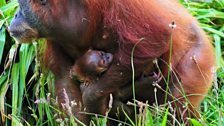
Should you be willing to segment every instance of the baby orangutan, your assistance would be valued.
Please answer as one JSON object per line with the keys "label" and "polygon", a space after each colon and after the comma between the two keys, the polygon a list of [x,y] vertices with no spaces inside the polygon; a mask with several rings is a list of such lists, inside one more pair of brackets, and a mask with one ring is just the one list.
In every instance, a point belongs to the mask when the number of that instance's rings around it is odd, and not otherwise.
{"label": "baby orangutan", "polygon": [[[102,52],[104,51],[93,50],[89,49],[82,57],[80,57],[72,67],[70,71],[70,77],[75,80],[80,82],[80,89],[82,93],[84,89],[84,88],[90,84],[94,83],[100,78],[103,73],[107,71],[111,64],[113,59],[113,55],[110,53]],[[128,100],[132,100],[133,93],[132,92],[132,86],[126,86],[128,87],[123,87],[122,90],[118,90],[112,94],[114,98],[113,101],[113,107],[110,111],[110,116],[115,117],[116,117],[118,112],[120,111],[120,112],[124,111],[129,114],[134,112],[132,107],[125,104]],[[140,97],[144,98],[148,96],[147,94],[141,92],[143,91],[143,90],[148,93],[147,90],[154,89],[151,84],[159,79],[158,78],[153,76],[147,75],[147,77],[143,78],[141,78],[141,81],[137,82],[135,87],[136,93],[136,98]],[[125,118],[125,115],[121,112],[119,116]],[[142,74],[145,74],[146,70],[145,72]]]}
{"label": "baby orangutan", "polygon": [[78,59],[71,69],[70,73],[70,77],[77,80],[82,83],[82,84],[87,85],[94,82],[94,81],[98,80],[98,79],[102,73],[106,71],[109,67],[112,62],[113,58],[113,55],[110,53],[106,53],[102,51],[93,50],[89,49],[83,56]]}

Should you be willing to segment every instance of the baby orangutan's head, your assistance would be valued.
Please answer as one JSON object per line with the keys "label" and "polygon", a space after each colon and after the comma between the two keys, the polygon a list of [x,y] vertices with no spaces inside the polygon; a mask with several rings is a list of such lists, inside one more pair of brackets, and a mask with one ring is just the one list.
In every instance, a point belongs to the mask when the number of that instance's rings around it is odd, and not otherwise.
{"label": "baby orangutan's head", "polygon": [[81,82],[91,82],[97,79],[101,74],[107,70],[112,62],[113,58],[113,55],[110,53],[106,53],[102,51],[92,50],[88,50],[83,56],[79,58],[73,66],[70,72],[70,76],[73,78],[75,78]]}

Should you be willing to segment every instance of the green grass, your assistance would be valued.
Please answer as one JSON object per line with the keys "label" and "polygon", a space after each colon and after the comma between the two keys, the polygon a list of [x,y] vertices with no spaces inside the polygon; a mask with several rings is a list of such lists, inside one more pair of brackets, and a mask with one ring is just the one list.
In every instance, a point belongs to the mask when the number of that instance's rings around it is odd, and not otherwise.
{"label": "green grass", "polygon": [[[32,44],[22,44],[20,47],[16,46],[14,40],[9,36],[8,27],[19,4],[15,0],[0,0],[0,79],[0,125],[10,125],[14,126],[19,125],[36,125],[41,126],[46,124],[49,125],[73,125],[75,119],[71,119],[67,121],[61,116],[63,113],[55,107],[53,107],[55,103],[53,89],[54,91],[54,78],[52,74],[45,71],[40,67],[40,55],[44,40],[40,40]],[[202,103],[201,106],[201,112],[202,120],[191,119],[191,122],[196,126],[206,125],[211,126],[220,126],[224,125],[224,63],[222,57],[223,57],[224,43],[224,0],[206,0],[209,2],[189,2],[189,0],[180,0],[183,5],[199,20],[201,26],[209,35],[215,48],[217,70],[213,86],[209,93]],[[132,122],[133,125],[138,126],[143,126],[141,125],[149,126],[153,125],[154,126],[160,125],[165,126],[167,121],[167,117],[170,113],[168,111],[169,107],[159,106],[156,103],[153,107],[146,104],[141,103],[140,110],[140,114],[137,115],[139,122]],[[95,124],[105,125],[107,118],[103,117],[101,118],[95,118]]]}

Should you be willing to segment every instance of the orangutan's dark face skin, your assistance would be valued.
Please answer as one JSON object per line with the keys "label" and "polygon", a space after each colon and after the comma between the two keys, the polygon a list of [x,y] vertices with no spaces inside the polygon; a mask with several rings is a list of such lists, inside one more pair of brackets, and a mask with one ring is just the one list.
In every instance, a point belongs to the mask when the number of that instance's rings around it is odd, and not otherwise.
{"label": "orangutan's dark face skin", "polygon": [[106,53],[102,51],[92,50],[88,50],[82,57],[77,60],[75,64],[72,68],[70,73],[71,75],[71,77],[76,77],[79,81],[84,82],[82,81],[92,82],[98,78],[101,74],[107,70],[112,62],[113,59],[113,55],[110,53]]}
{"label": "orangutan's dark face skin", "polygon": [[[83,59],[86,63],[87,68],[86,66],[87,71],[92,71],[92,72],[100,74],[101,73],[107,70],[109,66],[112,62],[113,56],[111,53],[106,53],[102,51],[90,50],[84,55]],[[84,67],[83,69],[85,69]]]}
{"label": "orangutan's dark face skin", "polygon": [[[20,7],[11,23],[10,27],[9,29],[12,36],[20,43],[24,43],[31,42],[31,40],[38,38],[56,39],[65,41],[68,40],[76,40],[76,42],[80,41],[81,37],[84,33],[88,24],[88,21],[82,21],[86,17],[86,13],[84,9],[83,10],[83,6],[82,2],[78,1],[70,1],[63,5],[58,4],[56,8],[47,0],[18,0]],[[71,10],[64,9],[63,7],[71,7],[75,10],[72,10],[73,13],[70,13]],[[61,15],[59,19],[58,15]],[[73,24],[69,23],[73,21]],[[57,7],[60,6],[62,7]]]}

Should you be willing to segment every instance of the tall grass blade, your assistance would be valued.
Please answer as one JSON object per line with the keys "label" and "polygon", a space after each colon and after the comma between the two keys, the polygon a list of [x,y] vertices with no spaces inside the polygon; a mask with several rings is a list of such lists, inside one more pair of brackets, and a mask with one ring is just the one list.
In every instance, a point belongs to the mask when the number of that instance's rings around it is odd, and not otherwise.
{"label": "tall grass blade", "polygon": [[[2,29],[0,31],[0,65],[1,63],[3,54],[5,43],[5,31],[6,30]],[[0,26],[0,28],[1,28],[1,27]]]}
{"label": "tall grass blade", "polygon": [[216,58],[216,62],[217,68],[220,68],[222,63],[222,56],[221,43],[221,39],[218,35],[214,34],[213,37],[214,37],[215,45],[216,49],[215,47]]}
{"label": "tall grass blade", "polygon": [[145,126],[153,126],[153,118],[151,113],[148,108],[146,108],[147,118],[145,122]]}
{"label": "tall grass blade", "polygon": [[162,126],[166,126],[167,122],[168,113],[169,111],[168,112],[169,108],[167,108],[165,114],[163,118],[162,125]]}
{"label": "tall grass blade", "polygon": [[24,97],[24,92],[26,89],[26,78],[28,71],[29,68],[31,63],[33,60],[35,55],[33,54],[35,54],[34,47],[32,45],[26,44],[22,44],[20,49],[19,54],[20,62],[19,60],[20,74],[20,79],[19,84],[20,82],[19,89],[19,96],[18,103],[19,107],[18,108],[18,113],[20,113]]}
{"label": "tall grass blade", "polygon": [[194,119],[190,119],[190,120],[193,125],[194,126],[202,126],[202,124],[196,120]]}
{"label": "tall grass blade", "polygon": [[2,118],[2,122],[5,122],[5,104],[4,106],[5,101],[5,97],[6,93],[8,90],[9,84],[8,86],[7,75],[9,73],[5,73],[7,74],[1,76],[0,79],[0,114]]}
{"label": "tall grass blade", "polygon": [[[19,65],[18,63],[14,63],[12,70],[12,114],[10,115],[14,116],[12,115],[16,116],[17,114],[18,102],[19,94],[18,96],[19,88]],[[17,126],[18,123],[15,123],[18,122],[19,119],[12,118],[12,126]]]}

